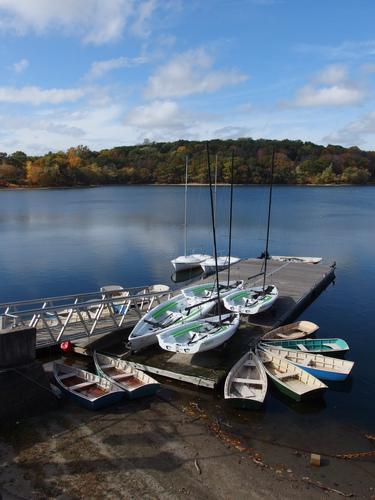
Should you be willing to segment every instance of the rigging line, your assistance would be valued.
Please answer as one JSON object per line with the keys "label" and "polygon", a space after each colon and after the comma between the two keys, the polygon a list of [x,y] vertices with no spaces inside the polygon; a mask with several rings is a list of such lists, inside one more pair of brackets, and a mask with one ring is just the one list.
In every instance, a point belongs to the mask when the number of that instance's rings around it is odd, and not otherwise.
{"label": "rigging line", "polygon": [[264,260],[264,267],[263,290],[264,293],[265,287],[267,268],[267,263],[269,239],[270,225],[271,214],[272,198],[273,181],[274,165],[274,161],[275,151],[273,146],[272,148],[272,152],[270,181],[269,196],[268,208],[267,231],[266,244]]}
{"label": "rigging line", "polygon": [[234,173],[234,150],[232,150],[231,174],[230,200],[230,207],[229,228],[229,234],[228,255],[228,273],[227,284],[229,288],[231,263],[230,261],[231,257],[231,253],[232,231],[232,223],[233,201],[233,195]]}
{"label": "rigging line", "polygon": [[187,252],[187,192],[188,186],[187,188],[188,178],[188,155],[186,155],[185,164],[185,206],[184,227],[184,252],[186,258]]}
{"label": "rigging line", "polygon": [[219,281],[218,270],[217,257],[216,234],[215,221],[214,204],[212,188],[211,168],[210,161],[209,147],[209,143],[207,141],[206,145],[207,151],[207,164],[209,183],[210,193],[211,213],[212,223],[213,239],[214,249],[215,267],[217,287],[217,300],[219,320],[219,324],[221,325],[221,311],[220,298]]}

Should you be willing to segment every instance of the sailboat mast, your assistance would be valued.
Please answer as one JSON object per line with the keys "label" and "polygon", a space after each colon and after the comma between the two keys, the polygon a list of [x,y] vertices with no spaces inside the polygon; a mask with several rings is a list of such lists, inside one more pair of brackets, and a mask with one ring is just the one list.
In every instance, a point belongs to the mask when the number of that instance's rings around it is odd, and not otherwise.
{"label": "sailboat mast", "polygon": [[212,224],[213,236],[214,252],[215,264],[216,277],[217,289],[217,298],[219,321],[220,326],[221,324],[221,315],[220,292],[218,272],[217,255],[216,235],[215,218],[214,201],[212,189],[211,166],[210,161],[209,146],[208,141],[206,145],[207,149],[207,162],[209,185],[210,191],[211,213]]}
{"label": "sailboat mast", "polygon": [[263,288],[263,293],[265,290],[265,286],[267,269],[268,251],[269,240],[270,224],[271,215],[272,195],[273,184],[274,162],[274,158],[275,154],[274,147],[272,148],[271,171],[269,193],[268,211],[267,228],[266,245],[265,250],[264,261],[264,265]]}
{"label": "sailboat mast", "polygon": [[185,206],[184,227],[184,251],[185,257],[187,254],[187,193],[188,173],[188,157],[186,154],[185,167]]}
{"label": "sailboat mast", "polygon": [[234,151],[232,151],[231,173],[231,178],[230,199],[230,207],[229,228],[229,234],[228,255],[228,273],[227,284],[229,288],[230,276],[230,271],[231,267],[230,262],[231,256],[231,252],[232,230],[232,221],[233,199],[233,195],[234,173]]}

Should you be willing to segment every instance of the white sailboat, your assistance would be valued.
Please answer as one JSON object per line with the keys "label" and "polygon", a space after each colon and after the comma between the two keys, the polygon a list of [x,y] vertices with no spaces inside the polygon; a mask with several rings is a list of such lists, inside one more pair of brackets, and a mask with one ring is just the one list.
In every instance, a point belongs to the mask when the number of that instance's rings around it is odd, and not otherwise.
{"label": "white sailboat", "polygon": [[[233,265],[237,263],[242,259],[229,255],[227,256],[218,256],[216,261],[214,257],[209,257],[204,261],[200,264],[205,274],[210,274],[216,272],[216,264],[219,271],[226,269]],[[216,154],[215,175],[214,198],[214,218],[216,224],[217,200],[217,172],[218,168],[217,163],[217,156]],[[231,209],[232,211],[233,193],[233,179],[232,177],[231,196]],[[231,242],[231,234],[229,239]],[[230,233],[231,231],[231,225],[230,227]]]}
{"label": "white sailboat", "polygon": [[215,300],[209,300],[203,301],[199,299],[188,299],[183,294],[179,294],[171,299],[160,304],[148,312],[140,319],[131,332],[128,339],[129,347],[134,351],[138,351],[158,342],[156,335],[166,328],[179,325],[202,318],[208,314],[215,304]]}
{"label": "white sailboat", "polygon": [[[194,354],[212,349],[219,346],[228,340],[236,331],[239,325],[240,319],[240,314],[221,314],[221,286],[227,289],[231,286],[242,286],[242,282],[229,281],[230,274],[228,271],[228,279],[226,283],[220,283],[218,277],[217,255],[214,200],[212,190],[211,173],[208,144],[207,145],[207,157],[210,194],[213,238],[214,258],[216,274],[216,279],[215,283],[208,283],[189,288],[182,292],[185,296],[191,300],[202,300],[201,304],[205,304],[212,301],[217,304],[218,312],[218,316],[203,319],[183,325],[174,326],[157,334],[159,345],[165,350],[188,354]],[[231,198],[233,191],[233,155],[232,158],[232,171]],[[230,223],[232,218],[232,204],[231,202]],[[230,231],[229,243],[231,240],[231,229]],[[229,255],[230,253],[230,242],[229,244]]]}
{"label": "white sailboat", "polygon": [[245,287],[240,291],[236,291],[224,297],[223,301],[226,308],[227,309],[233,312],[248,315],[257,314],[265,311],[270,308],[274,304],[278,297],[278,288],[274,285],[266,285],[267,269],[267,261],[269,237],[272,196],[273,178],[274,164],[274,150],[272,150],[271,174],[271,178],[269,194],[268,213],[267,227],[266,246],[264,254],[264,269],[262,273],[263,277],[263,282],[262,286]]}
{"label": "white sailboat", "polygon": [[184,228],[184,255],[179,256],[170,261],[177,272],[180,271],[191,269],[198,267],[200,267],[201,263],[210,258],[210,255],[197,253],[187,255],[187,202],[188,162],[188,158],[186,155],[185,174],[185,205]]}
{"label": "white sailboat", "polygon": [[229,314],[208,318],[169,328],[158,334],[157,337],[160,347],[165,350],[175,352],[187,354],[194,354],[212,349],[219,346],[228,340],[235,332],[239,326],[240,318],[239,314]]}

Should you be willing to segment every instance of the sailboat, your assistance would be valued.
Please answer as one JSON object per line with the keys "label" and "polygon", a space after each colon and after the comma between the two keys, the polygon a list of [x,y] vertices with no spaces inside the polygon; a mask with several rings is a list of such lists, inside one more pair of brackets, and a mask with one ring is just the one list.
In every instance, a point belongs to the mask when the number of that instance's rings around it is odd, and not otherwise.
{"label": "sailboat", "polygon": [[[235,332],[239,326],[240,318],[240,314],[221,314],[220,293],[220,285],[215,287],[215,300],[218,310],[218,316],[199,320],[184,326],[171,327],[157,334],[157,337],[160,347],[166,350],[188,354],[193,354],[213,349],[227,341]],[[207,159],[209,179],[213,236],[214,256],[216,267],[216,283],[219,283],[218,274],[216,236],[214,209],[209,151],[207,143]],[[207,300],[200,303],[205,304]],[[229,283],[229,273],[228,275],[228,285]]]}
{"label": "sailboat", "polygon": [[274,304],[278,297],[278,290],[276,286],[272,285],[266,285],[267,269],[267,260],[269,239],[271,211],[274,164],[274,149],[272,150],[271,171],[271,179],[269,192],[268,213],[267,227],[266,246],[264,254],[264,262],[263,266],[264,270],[261,274],[263,275],[263,282],[262,286],[246,287],[243,290],[237,291],[227,295],[223,300],[225,307],[230,311],[248,315],[258,314],[267,310]]}
{"label": "sailboat", "polygon": [[[228,268],[228,279],[220,281],[218,286],[216,281],[197,284],[181,290],[184,295],[189,298],[198,298],[205,299],[217,297],[217,288],[219,285],[221,299],[222,298],[231,293],[243,288],[244,280],[230,280],[230,266],[224,266]],[[232,224],[233,195],[234,173],[234,153],[232,153],[231,178],[231,186],[229,228],[229,236],[228,240],[229,244],[228,249],[228,257],[224,258],[231,260],[236,258],[231,257]],[[224,267],[219,265],[220,257],[216,257],[218,259],[212,258],[214,270],[216,270],[216,262],[218,270],[220,270]],[[217,166],[216,164],[215,175],[215,182],[216,184]],[[216,188],[214,199],[216,208]],[[216,220],[216,215],[214,210],[214,217]]]}
{"label": "sailboat", "polygon": [[[240,258],[229,255],[227,256],[219,256],[215,259],[214,257],[209,257],[201,263],[201,267],[205,274],[211,274],[215,272],[217,266],[219,271],[226,269],[235,264],[240,262]],[[215,177],[214,213],[215,223],[216,223],[217,196],[217,156],[216,154]],[[233,197],[233,171],[234,155],[232,152],[232,164],[231,187],[231,209],[232,211]],[[231,217],[230,219],[230,233],[231,231]],[[231,242],[231,234],[229,239]]]}
{"label": "sailboat", "polygon": [[179,294],[171,299],[160,304],[148,312],[140,319],[131,332],[128,339],[128,345],[134,351],[138,351],[151,345],[157,343],[157,336],[162,330],[172,326],[176,326],[199,319],[207,315],[215,305],[215,300],[210,300],[188,299],[183,294]]}
{"label": "sailboat", "polygon": [[187,252],[187,203],[188,169],[188,158],[186,155],[185,170],[185,205],[184,228],[184,255],[176,257],[175,259],[171,260],[172,265],[177,272],[195,268],[200,267],[201,263],[210,258],[210,255],[197,253],[188,255]]}

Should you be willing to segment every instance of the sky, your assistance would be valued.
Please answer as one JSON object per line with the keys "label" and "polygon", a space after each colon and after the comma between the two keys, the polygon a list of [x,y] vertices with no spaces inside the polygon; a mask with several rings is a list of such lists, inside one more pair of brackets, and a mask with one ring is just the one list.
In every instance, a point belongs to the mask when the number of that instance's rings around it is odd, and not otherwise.
{"label": "sky", "polygon": [[375,2],[371,0],[20,0],[0,0],[0,150],[9,153],[20,150],[30,154],[42,154],[81,145],[97,150],[152,141],[227,139],[243,137],[281,139],[297,139],[322,144],[338,144],[372,150],[375,144]]}

